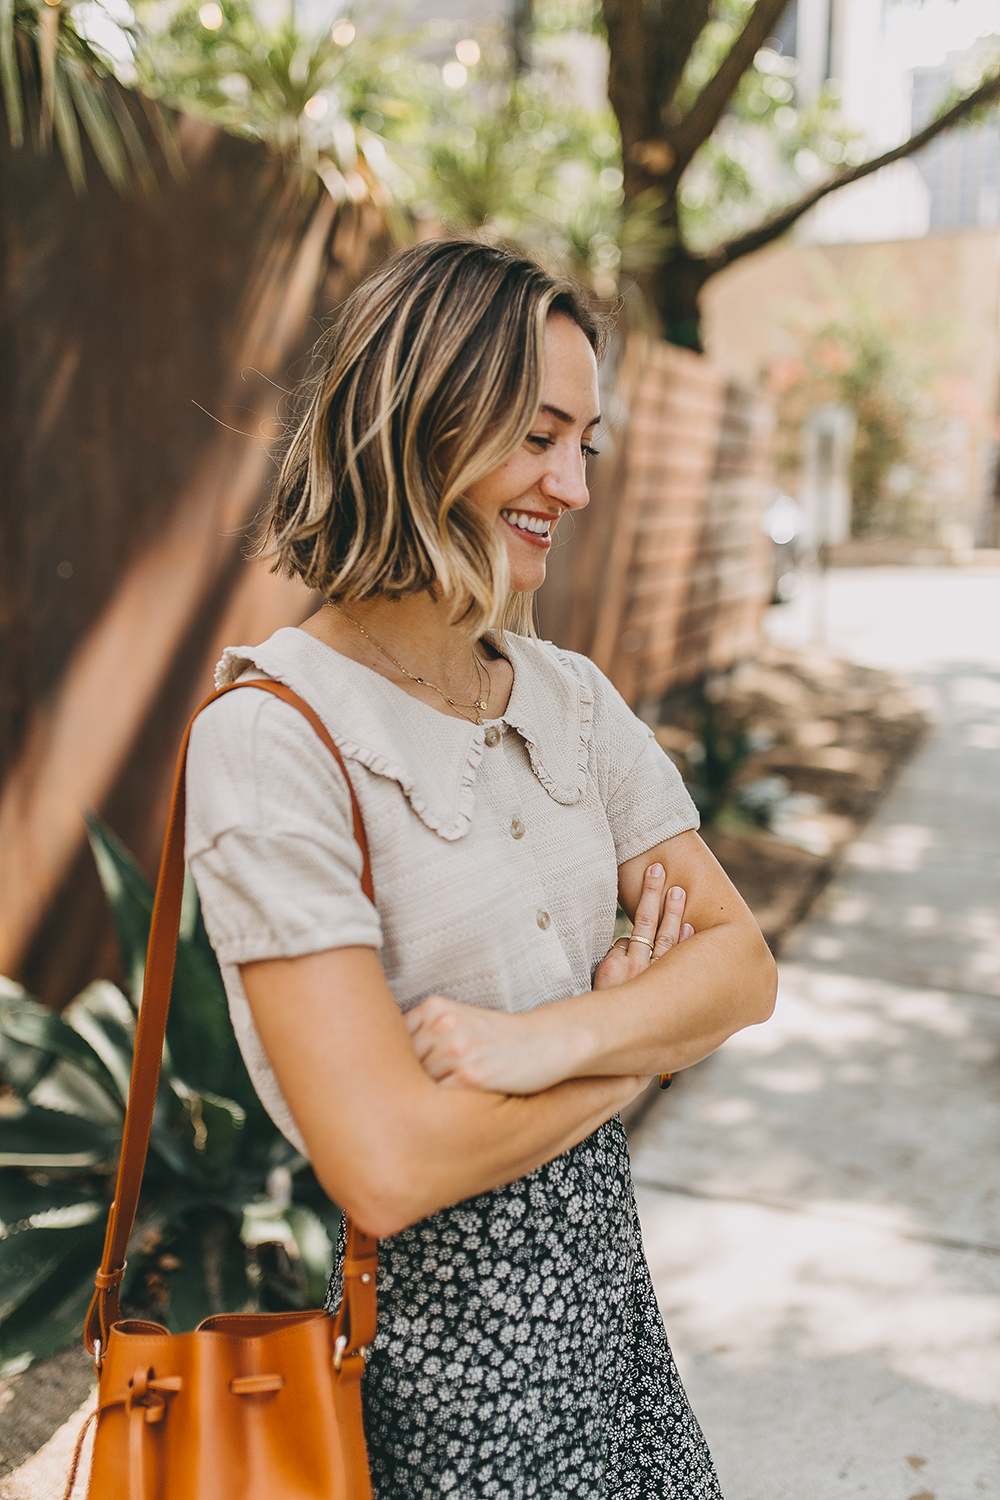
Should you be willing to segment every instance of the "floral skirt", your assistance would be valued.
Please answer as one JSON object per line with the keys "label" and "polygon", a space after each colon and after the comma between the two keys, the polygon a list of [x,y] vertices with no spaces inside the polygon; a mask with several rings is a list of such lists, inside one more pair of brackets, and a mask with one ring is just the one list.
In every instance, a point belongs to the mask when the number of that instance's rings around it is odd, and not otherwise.
{"label": "floral skirt", "polygon": [[[381,1243],[378,1279],[378,1331],[370,1352],[363,1387],[364,1416],[376,1500],[542,1500],[722,1500],[712,1461],[674,1365],[643,1252],[624,1129],[616,1117],[574,1148],[517,1182],[448,1208]],[[328,1306],[335,1309],[340,1297],[339,1268],[332,1279]]]}

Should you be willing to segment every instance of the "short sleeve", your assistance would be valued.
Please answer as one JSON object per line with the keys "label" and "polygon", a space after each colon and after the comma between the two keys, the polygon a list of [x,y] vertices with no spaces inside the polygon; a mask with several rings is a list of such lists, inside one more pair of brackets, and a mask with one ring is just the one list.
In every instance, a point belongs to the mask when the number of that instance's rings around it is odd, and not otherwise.
{"label": "short sleeve", "polygon": [[657,743],[651,731],[643,724],[648,736],[639,754],[606,804],[608,819],[615,845],[618,865],[631,858],[680,833],[699,828],[699,815],[677,768]]}
{"label": "short sleeve", "polygon": [[353,836],[349,792],[337,763],[301,714],[267,694],[248,690],[228,694],[205,709],[194,725],[187,763],[186,853],[201,903],[208,934],[221,964],[240,964],[268,958],[293,957],[337,947],[382,945],[378,912],[361,890],[362,854]]}
{"label": "short sleeve", "polygon": [[699,814],[676,766],[658,744],[652,730],[632,711],[607,677],[587,658],[569,652],[560,653],[564,661],[593,691],[593,759],[619,864],[680,833],[699,828]]}

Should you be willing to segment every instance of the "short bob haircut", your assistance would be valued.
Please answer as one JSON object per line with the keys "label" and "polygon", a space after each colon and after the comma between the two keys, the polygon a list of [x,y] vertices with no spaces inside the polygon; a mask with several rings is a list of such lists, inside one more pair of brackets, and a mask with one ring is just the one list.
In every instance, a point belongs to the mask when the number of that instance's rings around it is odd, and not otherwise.
{"label": "short bob haircut", "polygon": [[531,634],[531,596],[510,593],[506,554],[493,528],[466,498],[468,488],[501,465],[522,444],[539,407],[546,318],[557,312],[577,323],[600,359],[608,326],[578,285],[551,277],[532,261],[478,242],[436,239],[402,251],[352,293],[317,348],[318,372],[304,387],[307,404],[294,430],[278,476],[265,545],[276,568],[341,603],[419,592],[435,584],[452,606],[451,617],[475,636],[491,625]]}

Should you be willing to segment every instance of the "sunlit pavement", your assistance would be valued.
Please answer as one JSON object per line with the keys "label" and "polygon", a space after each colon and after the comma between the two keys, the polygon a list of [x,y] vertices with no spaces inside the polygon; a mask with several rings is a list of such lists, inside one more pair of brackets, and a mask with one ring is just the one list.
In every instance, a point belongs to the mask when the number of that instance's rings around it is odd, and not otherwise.
{"label": "sunlit pavement", "polygon": [[809,645],[821,624],[826,645],[861,662],[904,672],[921,685],[934,730],[853,847],[827,897],[786,944],[777,1012],[771,1024],[741,1034],[657,1101],[633,1139],[633,1162],[650,1263],[681,1371],[717,1459],[726,1500],[1000,1500],[1000,570],[837,569],[827,577],[822,614],[813,593],[771,614],[768,633],[785,644]]}

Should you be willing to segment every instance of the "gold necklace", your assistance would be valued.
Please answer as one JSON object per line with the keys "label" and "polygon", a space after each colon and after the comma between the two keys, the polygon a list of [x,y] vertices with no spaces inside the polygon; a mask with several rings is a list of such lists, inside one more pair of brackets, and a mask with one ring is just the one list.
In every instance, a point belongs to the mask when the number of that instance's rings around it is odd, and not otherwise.
{"label": "gold necklace", "polygon": [[477,716],[475,722],[482,723],[482,715],[487,711],[491,687],[488,670],[485,674],[485,687],[484,683],[484,669],[474,649],[471,652],[477,673],[480,695],[473,704],[463,704],[450,697],[438,686],[426,678],[412,673],[367,631],[361,623],[341,605],[329,600],[345,616],[376,649],[391,662],[404,677],[420,685],[427,686],[441,696],[444,701],[457,710],[475,711]]}

